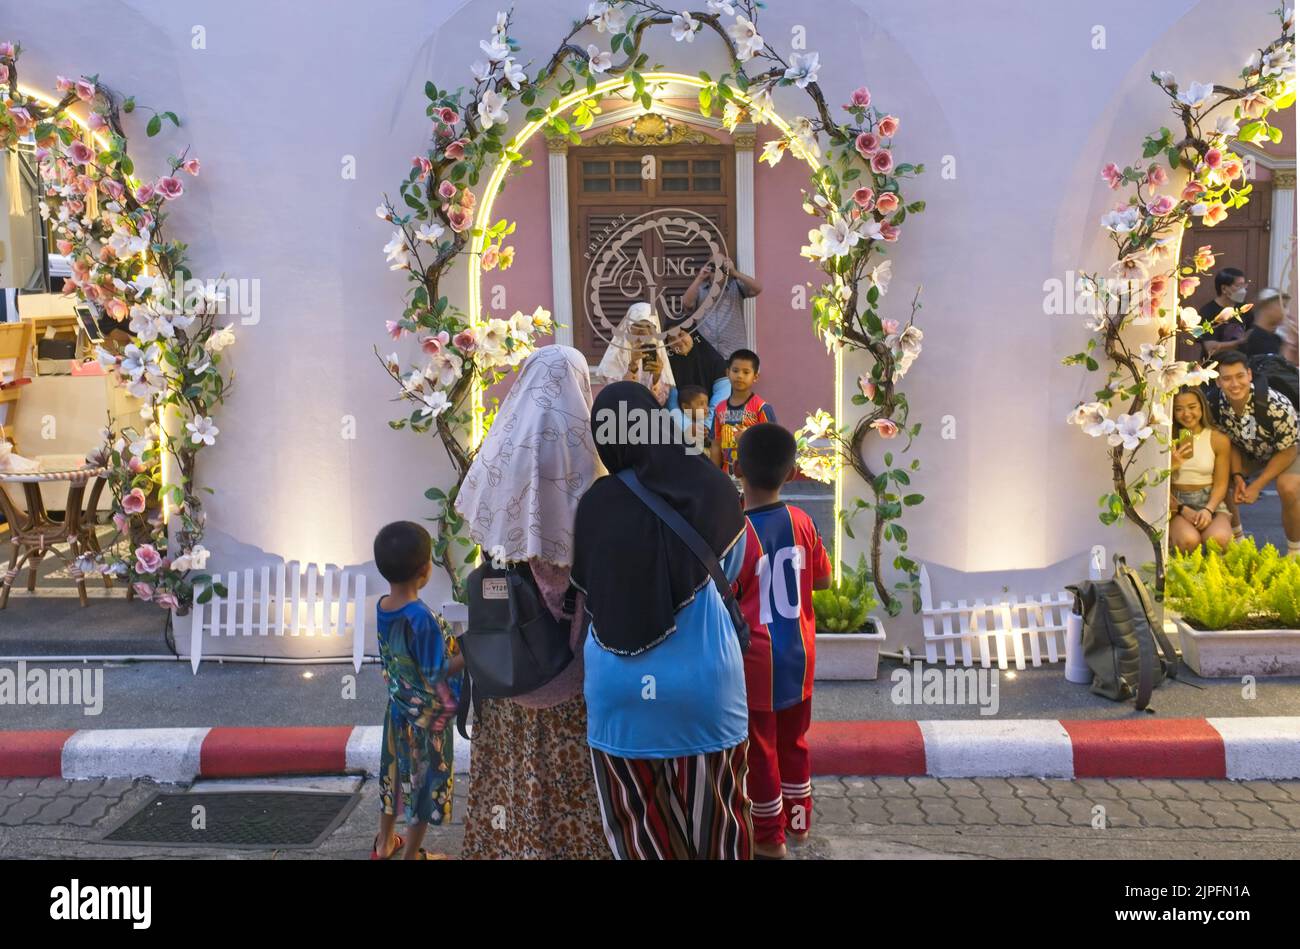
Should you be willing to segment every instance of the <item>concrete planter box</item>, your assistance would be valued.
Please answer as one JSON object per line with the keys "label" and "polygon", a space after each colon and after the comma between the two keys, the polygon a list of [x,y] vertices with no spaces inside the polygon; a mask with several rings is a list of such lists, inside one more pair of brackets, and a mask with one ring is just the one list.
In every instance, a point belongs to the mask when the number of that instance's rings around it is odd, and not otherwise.
{"label": "concrete planter box", "polygon": [[1178,629],[1182,658],[1195,673],[1203,677],[1274,676],[1300,676],[1300,629],[1248,630],[1196,630],[1175,615],[1174,621]]}
{"label": "concrete planter box", "polygon": [[815,679],[820,680],[875,680],[878,674],[879,651],[886,638],[884,628],[878,619],[870,616],[869,621],[872,632],[850,633],[816,632],[816,664]]}

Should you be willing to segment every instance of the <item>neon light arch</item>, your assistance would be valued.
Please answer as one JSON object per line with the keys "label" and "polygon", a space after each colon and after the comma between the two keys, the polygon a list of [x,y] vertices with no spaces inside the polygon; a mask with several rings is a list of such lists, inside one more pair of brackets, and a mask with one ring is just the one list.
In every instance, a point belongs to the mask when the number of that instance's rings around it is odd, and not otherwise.
{"label": "neon light arch", "polygon": [[[494,203],[513,161],[503,156],[494,166],[473,221],[474,236],[467,256],[468,276],[468,311],[472,325],[480,322],[481,280],[480,256],[485,248],[486,230],[490,225]],[[564,113],[580,102],[602,94],[615,92],[632,85],[631,79],[616,77],[597,84],[594,89],[583,88],[558,99],[542,118],[528,122],[510,140],[503,151],[521,153],[524,145],[545,126],[551,116]],[[834,488],[834,571],[837,582],[841,574],[842,524],[840,514],[843,508],[844,473],[841,465],[836,476]],[[471,392],[472,426],[470,444],[476,448],[483,438],[483,387],[476,377]],[[733,87],[732,94],[753,113],[763,116],[790,138],[795,138],[790,125],[776,112],[758,105],[745,93]],[[701,89],[711,84],[699,77],[668,71],[654,71],[641,74],[646,82],[670,82]],[[834,415],[837,428],[843,416],[843,347],[834,353]],[[815,173],[822,167],[820,161],[806,154],[799,155]]]}

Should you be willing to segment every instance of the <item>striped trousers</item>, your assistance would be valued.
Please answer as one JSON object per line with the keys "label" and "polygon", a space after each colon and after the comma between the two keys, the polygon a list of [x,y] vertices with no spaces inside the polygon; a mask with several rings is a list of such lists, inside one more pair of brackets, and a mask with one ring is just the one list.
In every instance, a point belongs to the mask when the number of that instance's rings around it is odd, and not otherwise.
{"label": "striped trousers", "polygon": [[751,860],[753,833],[749,800],[746,792],[747,740],[730,749],[712,753],[665,759],[633,759],[616,757],[592,748],[593,769],[604,831],[616,860]]}

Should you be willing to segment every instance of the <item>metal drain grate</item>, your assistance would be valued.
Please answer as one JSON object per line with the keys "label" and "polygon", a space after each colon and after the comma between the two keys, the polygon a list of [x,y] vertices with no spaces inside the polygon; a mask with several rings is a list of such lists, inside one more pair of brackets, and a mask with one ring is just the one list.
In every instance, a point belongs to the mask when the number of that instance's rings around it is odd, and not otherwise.
{"label": "metal drain grate", "polygon": [[346,818],[359,798],[359,794],[315,792],[231,792],[158,793],[143,807],[105,837],[104,842],[165,846],[182,846],[260,849],[309,849],[319,846]]}

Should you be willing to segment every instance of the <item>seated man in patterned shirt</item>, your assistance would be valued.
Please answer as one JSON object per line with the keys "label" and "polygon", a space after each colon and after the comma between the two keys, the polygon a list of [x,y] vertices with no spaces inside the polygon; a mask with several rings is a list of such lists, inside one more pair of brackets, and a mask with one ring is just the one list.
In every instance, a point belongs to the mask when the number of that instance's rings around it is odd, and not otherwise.
{"label": "seated man in patterned shirt", "polygon": [[1282,507],[1283,525],[1287,538],[1289,555],[1300,556],[1300,455],[1296,444],[1299,440],[1296,409],[1283,395],[1268,387],[1263,379],[1256,387],[1247,358],[1239,352],[1228,351],[1218,357],[1217,391],[1211,391],[1211,402],[1219,427],[1232,442],[1231,478],[1228,499],[1234,505],[1255,503],[1265,487],[1275,480]]}

